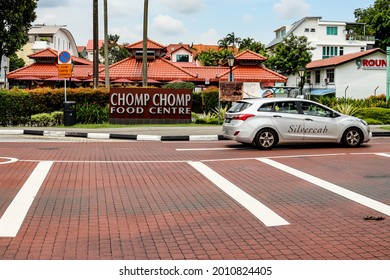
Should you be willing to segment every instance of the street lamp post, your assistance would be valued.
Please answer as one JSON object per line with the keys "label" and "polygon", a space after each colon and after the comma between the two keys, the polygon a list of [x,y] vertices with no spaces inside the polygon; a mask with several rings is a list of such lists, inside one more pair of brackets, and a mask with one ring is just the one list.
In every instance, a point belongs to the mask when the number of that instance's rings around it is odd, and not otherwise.
{"label": "street lamp post", "polygon": [[231,52],[227,58],[228,62],[228,66],[230,67],[229,78],[229,82],[233,82],[234,81],[232,69],[234,65],[235,59],[234,55]]}
{"label": "street lamp post", "polygon": [[298,74],[300,78],[300,95],[303,95],[303,89],[305,81],[305,75],[306,69],[303,67],[302,67],[298,70]]}

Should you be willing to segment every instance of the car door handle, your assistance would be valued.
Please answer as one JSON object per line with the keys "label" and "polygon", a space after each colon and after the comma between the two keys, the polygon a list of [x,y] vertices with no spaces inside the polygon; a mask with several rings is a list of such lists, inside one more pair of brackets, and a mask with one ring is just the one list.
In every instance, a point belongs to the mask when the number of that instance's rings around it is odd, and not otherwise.
{"label": "car door handle", "polygon": [[305,118],[305,121],[313,121],[313,119],[309,118]]}
{"label": "car door handle", "polygon": [[279,115],[273,115],[273,117],[277,118],[281,118],[283,116]]}

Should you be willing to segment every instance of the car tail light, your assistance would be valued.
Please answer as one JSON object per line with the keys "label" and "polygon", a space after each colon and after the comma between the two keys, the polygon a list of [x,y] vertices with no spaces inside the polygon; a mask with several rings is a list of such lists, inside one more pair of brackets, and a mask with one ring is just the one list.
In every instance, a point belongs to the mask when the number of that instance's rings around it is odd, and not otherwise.
{"label": "car tail light", "polygon": [[256,115],[252,114],[238,114],[240,115],[236,115],[232,118],[235,120],[239,120],[244,121],[251,117],[253,117]]}

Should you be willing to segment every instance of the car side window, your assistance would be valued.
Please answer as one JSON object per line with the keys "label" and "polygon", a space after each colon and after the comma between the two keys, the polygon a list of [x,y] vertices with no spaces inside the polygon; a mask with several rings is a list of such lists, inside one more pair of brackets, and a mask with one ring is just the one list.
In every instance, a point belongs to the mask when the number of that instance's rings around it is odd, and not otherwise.
{"label": "car side window", "polygon": [[312,103],[308,102],[301,102],[301,106],[303,113],[303,114],[307,115],[323,117],[331,117],[333,112],[326,108],[317,104]]}
{"label": "car side window", "polygon": [[273,103],[268,103],[262,104],[258,110],[258,111],[263,112],[271,112],[273,111],[274,103],[272,102]]}
{"label": "car side window", "polygon": [[284,101],[282,102],[276,102],[275,105],[274,110],[275,108],[275,112],[283,113],[298,114],[298,110],[297,105],[295,101]]}

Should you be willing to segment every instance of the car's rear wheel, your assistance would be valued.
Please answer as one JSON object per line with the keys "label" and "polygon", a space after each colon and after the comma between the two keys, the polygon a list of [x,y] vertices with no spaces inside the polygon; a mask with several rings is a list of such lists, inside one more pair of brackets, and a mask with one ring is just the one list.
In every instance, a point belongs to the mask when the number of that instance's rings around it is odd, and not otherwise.
{"label": "car's rear wheel", "polygon": [[363,139],[363,135],[360,129],[356,128],[349,128],[349,129],[345,131],[342,140],[343,144],[348,147],[356,147],[360,145],[362,143]]}
{"label": "car's rear wheel", "polygon": [[257,133],[255,137],[254,142],[257,148],[264,150],[269,150],[273,148],[277,143],[277,136],[275,132],[271,129],[262,129]]}

